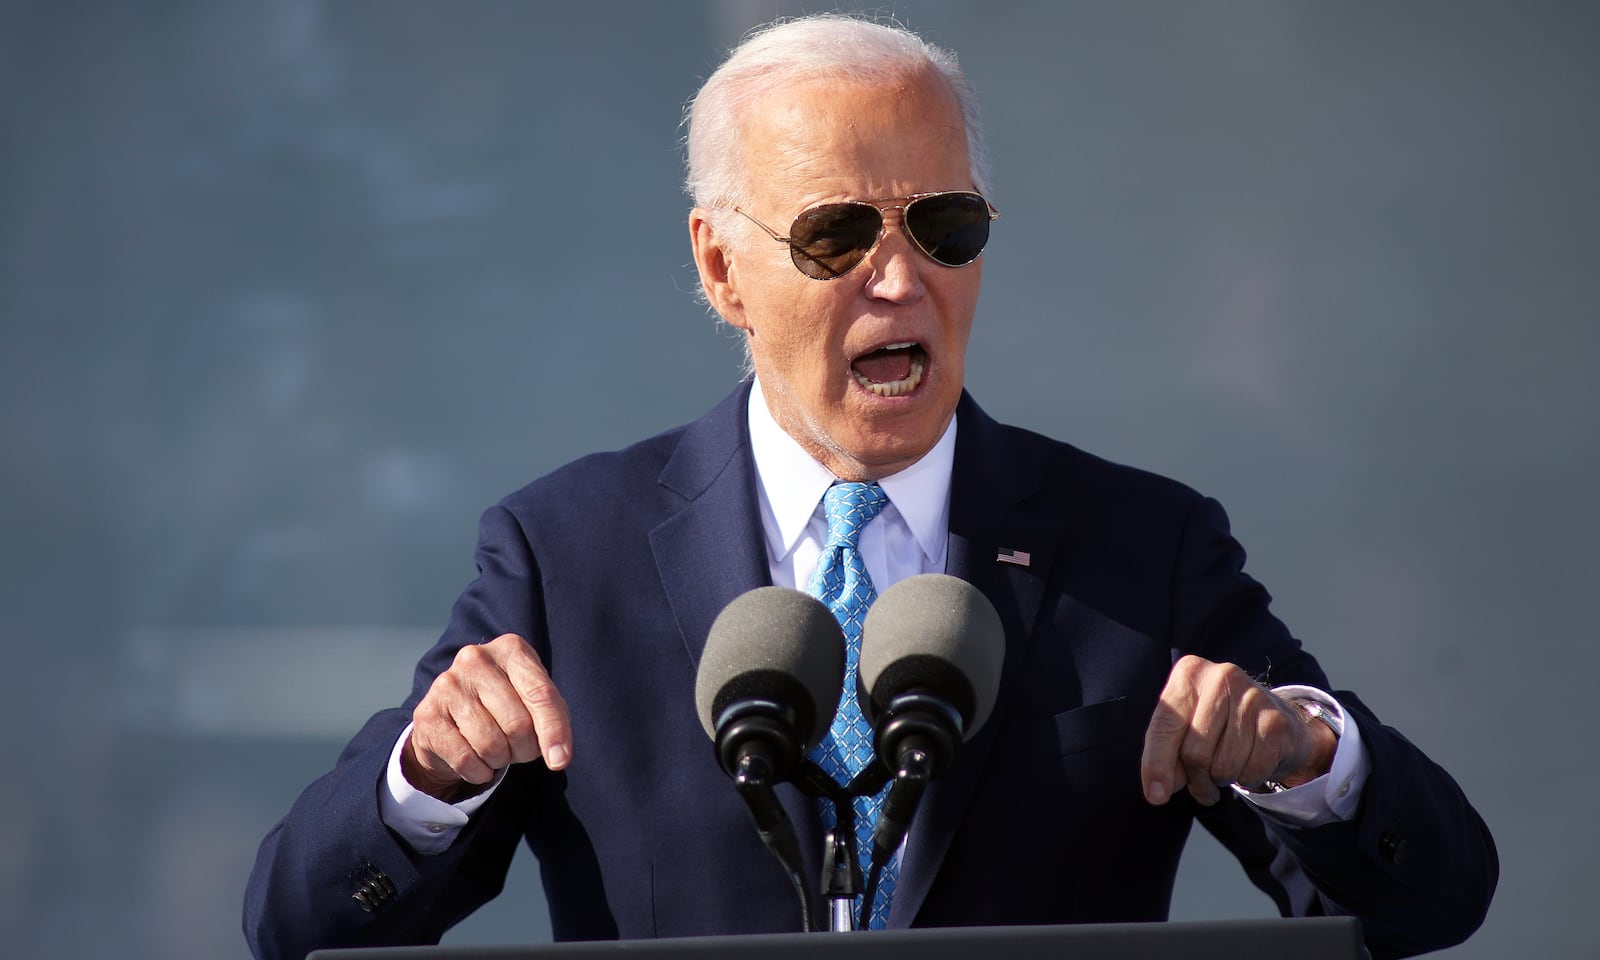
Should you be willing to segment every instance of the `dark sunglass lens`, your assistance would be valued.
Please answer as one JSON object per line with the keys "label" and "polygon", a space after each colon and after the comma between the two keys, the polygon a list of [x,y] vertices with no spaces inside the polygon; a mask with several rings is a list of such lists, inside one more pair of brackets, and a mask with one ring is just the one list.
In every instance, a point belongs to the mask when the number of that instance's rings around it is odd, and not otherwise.
{"label": "dark sunglass lens", "polygon": [[871,205],[858,203],[823,204],[803,211],[792,224],[789,236],[793,261],[803,274],[814,279],[832,279],[843,275],[856,266],[875,243],[882,226],[882,214]]}
{"label": "dark sunglass lens", "polygon": [[987,203],[980,195],[969,193],[953,193],[920,198],[910,203],[905,210],[905,221],[908,232],[932,259],[947,266],[961,266],[973,262],[981,253],[989,237],[990,217]]}

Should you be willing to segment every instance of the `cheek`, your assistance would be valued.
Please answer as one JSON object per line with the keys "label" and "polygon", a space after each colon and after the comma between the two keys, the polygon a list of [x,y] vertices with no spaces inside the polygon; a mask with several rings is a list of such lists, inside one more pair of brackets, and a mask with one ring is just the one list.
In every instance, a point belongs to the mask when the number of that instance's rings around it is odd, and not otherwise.
{"label": "cheek", "polygon": [[[948,345],[956,350],[958,354],[963,353],[971,333],[978,297],[980,276],[962,277],[956,282],[941,291],[938,302],[942,331]],[[951,359],[959,363],[960,356]]]}
{"label": "cheek", "polygon": [[826,323],[807,312],[791,298],[787,313],[776,316],[769,314],[765,320],[753,322],[750,326],[754,332],[750,342],[759,373],[764,369],[771,375],[783,378],[792,388],[806,392],[818,392],[827,376],[830,346],[825,334]]}
{"label": "cheek", "polygon": [[[774,304],[779,320],[768,319],[767,333],[783,353],[790,368],[796,370],[821,371],[829,367],[833,360],[843,352],[843,336],[849,321],[840,319],[837,303],[816,295],[823,292],[799,287],[784,301]],[[819,285],[817,281],[805,281],[809,284]]]}

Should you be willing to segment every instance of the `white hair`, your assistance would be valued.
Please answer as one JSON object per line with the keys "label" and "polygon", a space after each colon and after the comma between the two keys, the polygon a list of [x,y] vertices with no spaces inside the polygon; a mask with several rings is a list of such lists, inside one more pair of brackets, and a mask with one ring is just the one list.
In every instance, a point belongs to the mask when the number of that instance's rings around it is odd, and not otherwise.
{"label": "white hair", "polygon": [[[965,134],[970,175],[974,188],[983,194],[989,190],[989,166],[975,94],[953,52],[928,42],[895,20],[871,20],[858,16],[830,13],[776,21],[756,29],[735,47],[684,108],[686,166],[685,189],[695,206],[706,210],[715,228],[738,237],[753,237],[754,226],[732,212],[733,205],[747,203],[752,189],[744,163],[741,135],[743,113],[764,96],[800,81],[821,78],[884,84],[932,69],[943,78],[959,105]],[[744,377],[754,375],[754,365],[748,336],[741,341]],[[704,287],[696,278],[699,298],[706,303]]]}
{"label": "white hair", "polygon": [[964,125],[972,183],[979,192],[988,192],[989,172],[975,95],[952,52],[922,39],[898,22],[869,20],[854,16],[832,13],[779,21],[757,28],[735,47],[685,108],[687,171],[684,188],[696,206],[710,210],[726,208],[745,199],[750,188],[744,168],[740,135],[742,111],[765,95],[805,79],[835,78],[879,83],[933,68],[943,77],[958,102]]}

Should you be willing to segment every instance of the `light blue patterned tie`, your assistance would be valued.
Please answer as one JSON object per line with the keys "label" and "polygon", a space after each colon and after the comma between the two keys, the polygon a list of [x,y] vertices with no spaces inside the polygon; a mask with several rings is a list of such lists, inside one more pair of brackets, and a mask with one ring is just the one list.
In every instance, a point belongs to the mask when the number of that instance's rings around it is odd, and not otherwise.
{"label": "light blue patterned tie", "polygon": [[[861,531],[887,504],[888,497],[876,483],[842,482],[829,487],[822,500],[828,523],[827,538],[807,590],[828,605],[840,623],[848,645],[842,698],[830,731],[811,752],[811,757],[834,779],[844,785],[873,759],[873,732],[857,703],[856,684],[863,620],[876,592],[858,548]],[[885,794],[854,799],[857,841],[864,874],[870,863],[872,833]],[[898,870],[897,861],[884,867],[867,926],[878,930],[884,928]],[[822,804],[823,826],[831,831],[835,824],[835,815],[830,804]]]}

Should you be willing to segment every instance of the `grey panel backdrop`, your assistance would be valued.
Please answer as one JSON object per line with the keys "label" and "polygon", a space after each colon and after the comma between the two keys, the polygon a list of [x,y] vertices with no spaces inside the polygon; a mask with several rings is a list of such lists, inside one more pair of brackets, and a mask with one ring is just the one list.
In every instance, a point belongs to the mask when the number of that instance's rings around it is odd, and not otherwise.
{"label": "grey panel backdrop", "polygon": [[[0,5],[0,538],[7,786],[0,794],[0,952],[24,958],[240,957],[239,896],[258,838],[370,710],[403,696],[411,667],[467,578],[476,513],[504,492],[585,450],[618,445],[697,415],[735,380],[735,347],[694,301],[676,148],[679,106],[744,28],[801,6],[778,3],[11,2]],[[1331,670],[1455,772],[1498,833],[1505,875],[1486,929],[1452,957],[1588,957],[1596,855],[1592,611],[1600,582],[1596,349],[1600,5],[1585,3],[902,3],[894,11],[961,54],[988,110],[1001,208],[970,365],[972,389],[995,414],[1184,479],[1225,501],[1280,611]],[[1265,916],[1271,909],[1203,837],[1183,870],[1177,916]],[[547,937],[534,863],[521,859],[505,896],[454,934],[458,943]]]}

